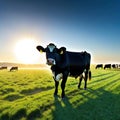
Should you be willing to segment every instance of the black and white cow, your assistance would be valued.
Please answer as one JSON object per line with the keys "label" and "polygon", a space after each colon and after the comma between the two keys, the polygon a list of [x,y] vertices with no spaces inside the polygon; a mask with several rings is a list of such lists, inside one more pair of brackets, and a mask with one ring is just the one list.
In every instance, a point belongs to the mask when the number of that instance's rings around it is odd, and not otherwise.
{"label": "black and white cow", "polygon": [[[89,75],[89,79],[91,79],[91,75],[90,66],[91,55],[89,53],[85,52],[72,52],[66,51],[66,48],[64,47],[59,48],[59,49],[52,43],[51,43],[45,48],[41,46],[38,46],[36,47],[38,51],[45,52],[46,52],[46,56],[47,64],[51,66],[52,74],[53,72],[54,78],[53,76],[55,83],[55,90],[54,95],[57,95],[58,91],[59,80],[62,79],[61,86],[62,92],[61,97],[64,98],[65,96],[65,87],[68,76],[69,76],[76,77],[74,78],[80,77],[78,87],[79,89],[81,84],[82,78],[84,78],[85,82],[84,89],[88,88],[87,87],[87,80]],[[84,72],[84,76],[83,74]]]}
{"label": "black and white cow", "polygon": [[16,65],[15,67],[11,67],[10,70],[11,71],[18,71],[18,67]]}

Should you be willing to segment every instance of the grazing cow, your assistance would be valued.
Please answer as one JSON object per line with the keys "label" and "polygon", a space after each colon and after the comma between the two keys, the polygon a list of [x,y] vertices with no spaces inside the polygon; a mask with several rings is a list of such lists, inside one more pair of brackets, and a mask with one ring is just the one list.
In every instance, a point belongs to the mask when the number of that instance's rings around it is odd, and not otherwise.
{"label": "grazing cow", "polygon": [[103,68],[103,64],[97,64],[95,68],[98,69],[99,68]]}
{"label": "grazing cow", "polygon": [[18,69],[18,67],[12,67],[11,66],[10,71],[17,71]]}
{"label": "grazing cow", "polygon": [[117,68],[117,64],[112,64],[112,68]]}
{"label": "grazing cow", "polygon": [[8,68],[5,66],[1,67],[0,66],[0,70],[6,70]]}
{"label": "grazing cow", "polygon": [[118,68],[120,69],[120,64],[118,64]]}
{"label": "grazing cow", "polygon": [[[88,88],[87,87],[87,83],[88,75],[90,80],[91,78],[90,63],[91,55],[89,53],[85,52],[72,52],[66,51],[66,48],[64,47],[59,48],[59,49],[52,43],[51,43],[45,48],[41,46],[38,46],[36,47],[38,51],[46,52],[46,56],[47,64],[51,66],[51,69],[54,76],[53,76],[55,83],[55,90],[54,95],[57,95],[58,91],[59,80],[62,79],[61,86],[62,92],[61,97],[64,98],[65,96],[65,87],[68,76],[72,76],[76,78],[79,77],[80,77],[78,87],[79,89],[81,84],[82,79],[83,77],[85,82],[84,89]],[[84,72],[84,77],[83,75]]]}
{"label": "grazing cow", "polygon": [[119,68],[119,64],[116,64],[116,68],[118,69]]}
{"label": "grazing cow", "polygon": [[108,68],[111,69],[111,64],[105,64],[104,69]]}

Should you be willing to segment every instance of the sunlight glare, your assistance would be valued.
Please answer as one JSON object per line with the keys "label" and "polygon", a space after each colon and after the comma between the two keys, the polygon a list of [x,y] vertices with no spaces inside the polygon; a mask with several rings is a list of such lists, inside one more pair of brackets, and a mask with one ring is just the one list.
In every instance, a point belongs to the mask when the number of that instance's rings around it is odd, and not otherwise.
{"label": "sunlight glare", "polygon": [[37,43],[34,39],[32,39],[28,38],[30,39],[26,38],[21,40],[20,40],[16,43],[15,50],[14,51],[16,56],[18,60],[19,61],[25,64],[30,64],[35,63],[38,58],[39,57],[38,52],[36,49]]}

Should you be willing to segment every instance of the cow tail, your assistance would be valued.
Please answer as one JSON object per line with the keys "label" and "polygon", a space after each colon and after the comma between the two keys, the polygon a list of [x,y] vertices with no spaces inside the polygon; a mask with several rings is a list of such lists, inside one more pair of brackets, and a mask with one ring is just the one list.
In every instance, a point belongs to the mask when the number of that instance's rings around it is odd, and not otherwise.
{"label": "cow tail", "polygon": [[92,77],[90,69],[89,72],[89,80],[91,80],[91,75]]}

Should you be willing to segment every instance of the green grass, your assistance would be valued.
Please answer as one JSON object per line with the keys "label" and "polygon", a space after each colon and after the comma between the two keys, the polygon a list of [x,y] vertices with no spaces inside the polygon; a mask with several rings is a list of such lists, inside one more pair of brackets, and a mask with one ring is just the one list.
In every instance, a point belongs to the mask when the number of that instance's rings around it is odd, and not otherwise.
{"label": "green grass", "polygon": [[51,72],[48,70],[20,70],[15,72],[1,71],[0,72],[0,120],[79,120],[77,119],[84,120],[120,120],[120,70],[106,70],[100,69],[96,70],[92,67],[92,80],[88,82],[88,88],[87,90],[83,90],[84,81],[82,82],[81,89],[77,89],[78,79],[77,80],[71,77],[69,77],[67,82],[66,85],[66,99],[62,100],[60,99],[61,89],[59,85],[59,94],[58,98],[53,96],[54,90],[54,81],[53,81]]}

